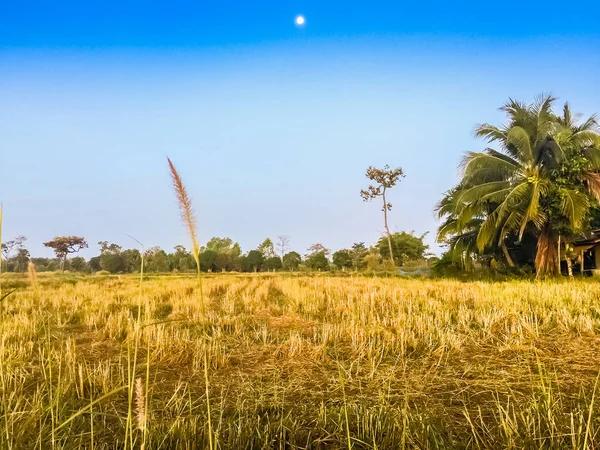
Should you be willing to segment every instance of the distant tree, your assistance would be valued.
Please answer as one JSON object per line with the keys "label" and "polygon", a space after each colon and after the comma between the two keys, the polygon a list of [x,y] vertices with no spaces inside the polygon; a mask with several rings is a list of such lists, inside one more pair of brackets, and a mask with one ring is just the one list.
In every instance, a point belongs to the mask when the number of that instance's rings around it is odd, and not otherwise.
{"label": "distant tree", "polygon": [[[100,263],[100,256],[96,256],[91,258],[88,262],[88,265],[91,272],[97,272],[103,269],[101,268]],[[37,268],[37,263],[36,266]]]}
{"label": "distant tree", "polygon": [[371,271],[375,271],[380,269],[381,267],[380,262],[380,258],[378,254],[374,252],[369,252],[365,258],[364,259],[366,266],[367,270]]}
{"label": "distant tree", "polygon": [[265,258],[269,258],[276,255],[275,254],[274,247],[273,243],[270,238],[268,238],[256,248],[261,253],[262,253]]}
{"label": "distant tree", "polygon": [[24,236],[20,235],[15,238],[11,240],[1,243],[1,247],[3,258],[5,261],[12,255],[13,250],[17,250],[23,247],[23,243],[28,239]]}
{"label": "distant tree", "polygon": [[88,272],[88,265],[84,258],[82,257],[74,257],[69,261],[70,265],[70,270],[77,272],[81,272],[83,273]]}
{"label": "distant tree", "polygon": [[329,261],[324,251],[319,251],[306,256],[305,261],[306,265],[312,270],[325,271],[329,269]]}
{"label": "distant tree", "polygon": [[241,271],[251,271],[251,269],[249,266],[246,255],[242,255],[234,259],[234,269],[232,270]]}
{"label": "distant tree", "polygon": [[328,257],[330,254],[330,250],[320,243],[317,243],[310,246],[307,250],[307,254],[304,260],[306,266],[312,270],[329,270],[329,262]]}
{"label": "distant tree", "polygon": [[99,241],[100,248],[99,264],[102,270],[112,273],[120,273],[125,272],[126,269],[125,260],[122,253],[122,247],[114,243],[110,243],[107,241]]}
{"label": "distant tree", "polygon": [[273,271],[280,270],[282,267],[282,261],[280,257],[278,256],[273,256],[271,257],[266,259],[264,265],[267,270],[271,270]]}
{"label": "distant tree", "polygon": [[135,249],[128,249],[123,251],[122,251],[121,255],[123,260],[124,271],[128,273],[133,273],[141,271],[141,254],[139,250]]}
{"label": "distant tree", "polygon": [[260,271],[263,265],[265,260],[265,256],[261,251],[257,250],[251,250],[247,256],[247,263],[250,269],[255,272]]}
{"label": "distant tree", "polygon": [[347,268],[351,268],[353,264],[352,258],[351,251],[347,249],[343,249],[337,251],[333,253],[332,257],[333,263],[337,268],[344,270]]}
{"label": "distant tree", "polygon": [[26,248],[20,247],[17,252],[14,258],[15,266],[15,271],[19,272],[23,272],[27,271],[28,264],[30,260],[30,253]]}
{"label": "distant tree", "polygon": [[307,255],[315,254],[316,253],[322,252],[327,256],[331,255],[330,254],[330,250],[326,248],[323,244],[319,243],[316,243],[312,245],[307,249]]}
{"label": "distant tree", "polygon": [[193,256],[185,247],[181,245],[174,246],[175,252],[170,255],[171,263],[172,267],[182,272],[190,271],[195,268],[195,262]]}
{"label": "distant tree", "polygon": [[236,257],[241,255],[241,249],[239,244],[231,239],[227,237],[223,238],[217,237],[212,237],[207,243],[204,249],[209,250],[215,251],[217,253],[221,253],[226,254],[232,257]]}
{"label": "distant tree", "polygon": [[217,255],[215,261],[215,270],[218,271],[224,272],[230,269],[231,265],[232,258],[228,254],[224,253],[217,253]]}
{"label": "distant tree", "polygon": [[364,242],[360,242],[352,244],[351,255],[352,261],[355,271],[363,267],[364,263],[364,258],[368,255],[369,251],[365,246]]}
{"label": "distant tree", "polygon": [[284,254],[282,261],[284,269],[292,271],[298,270],[299,266],[302,262],[301,255],[294,251]]}
{"label": "distant tree", "polygon": [[81,249],[88,248],[88,244],[83,237],[73,236],[61,236],[63,237],[56,236],[51,240],[43,244],[45,246],[53,249],[56,256],[61,262],[61,271],[64,270],[64,266],[68,255],[79,252]]}
{"label": "distant tree", "polygon": [[[425,258],[427,249],[430,247],[423,242],[427,233],[420,236],[415,236],[413,232],[409,233],[405,232],[391,234],[391,239],[396,265],[401,266],[410,261],[421,260]],[[377,243],[377,247],[382,257],[387,258],[390,256],[387,239],[385,237],[381,237]]]}
{"label": "distant tree", "polygon": [[390,259],[393,264],[394,258],[390,232],[388,227],[387,212],[392,209],[392,204],[386,201],[386,191],[396,185],[404,175],[402,168],[390,169],[390,165],[385,165],[383,169],[378,169],[372,166],[369,167],[366,172],[366,177],[375,183],[368,186],[368,188],[360,191],[360,194],[364,201],[370,201],[381,196],[383,201],[382,210],[384,214],[384,224],[387,235],[389,247],[389,253]]}
{"label": "distant tree", "polygon": [[203,250],[199,255],[200,267],[202,271],[213,271],[215,267],[215,263],[218,253],[212,250]]}
{"label": "distant tree", "polygon": [[55,258],[31,258],[30,260],[36,267],[36,272],[44,272],[55,271],[59,269],[60,265],[60,261]]}
{"label": "distant tree", "polygon": [[290,241],[290,237],[289,236],[281,235],[283,236],[278,236],[277,249],[279,250],[279,254],[282,259],[286,253],[286,248],[287,250]]}
{"label": "distant tree", "polygon": [[152,252],[145,256],[147,263],[148,272],[163,273],[170,271],[169,259],[165,251],[157,247],[154,247]]}

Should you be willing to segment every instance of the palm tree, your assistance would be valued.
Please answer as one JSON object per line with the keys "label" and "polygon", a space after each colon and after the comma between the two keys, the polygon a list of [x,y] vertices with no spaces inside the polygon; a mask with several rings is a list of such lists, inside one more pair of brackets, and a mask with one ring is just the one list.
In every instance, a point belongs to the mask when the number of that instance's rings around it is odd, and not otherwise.
{"label": "palm tree", "polygon": [[498,149],[487,148],[482,152],[468,152],[463,161],[464,172],[462,181],[452,195],[454,209],[448,217],[458,219],[455,237],[466,232],[471,236],[477,229],[476,246],[481,251],[488,245],[499,244],[510,266],[511,260],[504,243],[508,235],[516,235],[520,241],[527,229],[539,236],[535,261],[537,276],[555,274],[558,266],[556,242],[559,230],[566,230],[572,235],[582,230],[594,198],[600,200],[600,140],[597,133],[597,122],[593,116],[580,125],[566,104],[561,117],[556,116],[551,109],[555,100],[551,95],[541,95],[531,106],[512,100],[501,108],[508,116],[508,124],[501,128],[488,124],[479,125],[475,135],[498,145]]}
{"label": "palm tree", "polygon": [[480,227],[484,219],[484,212],[476,209],[482,205],[480,204],[474,205],[458,204],[461,188],[457,186],[446,193],[436,207],[436,211],[439,219],[445,219],[438,230],[437,237],[437,241],[441,243],[445,243],[449,245],[449,251],[453,254],[454,258],[459,260],[464,267],[467,261],[471,261],[474,254],[479,253],[476,242]]}

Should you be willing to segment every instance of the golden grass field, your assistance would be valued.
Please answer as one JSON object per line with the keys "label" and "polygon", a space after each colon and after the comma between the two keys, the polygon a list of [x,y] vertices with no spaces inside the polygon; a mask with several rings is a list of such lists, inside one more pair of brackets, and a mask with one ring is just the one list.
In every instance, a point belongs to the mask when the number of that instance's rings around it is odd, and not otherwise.
{"label": "golden grass field", "polygon": [[0,349],[0,449],[144,448],[149,449],[318,449],[323,448],[382,449],[419,448],[445,449],[600,448],[600,403],[595,387],[600,367],[600,283],[590,280],[550,282],[476,282],[355,277],[223,274],[203,278],[204,306],[197,278],[180,276],[147,277],[142,284],[136,276],[39,276],[35,287],[24,277],[3,275],[3,291],[19,288],[2,302],[0,313],[1,334]]}

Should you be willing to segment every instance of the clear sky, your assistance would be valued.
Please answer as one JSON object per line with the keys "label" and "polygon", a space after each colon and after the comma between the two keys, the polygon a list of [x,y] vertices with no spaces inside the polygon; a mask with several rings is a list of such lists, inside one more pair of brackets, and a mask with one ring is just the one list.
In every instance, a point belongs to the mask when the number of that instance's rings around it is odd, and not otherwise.
{"label": "clear sky", "polygon": [[[436,224],[433,210],[442,193],[456,182],[462,152],[485,147],[471,136],[477,123],[502,121],[498,108],[509,97],[529,101],[541,91],[550,91],[586,115],[600,110],[600,25],[596,1],[584,0],[571,7],[553,1],[454,2],[340,1],[167,1],[40,2],[23,0],[0,3],[0,195],[5,211],[4,238],[25,235],[33,255],[51,255],[41,244],[55,235],[75,234],[86,237],[92,246],[86,257],[97,253],[96,241],[105,240],[132,247],[137,245],[124,235],[131,234],[148,246],[158,245],[168,250],[187,241],[170,185],[165,155],[172,157],[193,196],[203,242],[215,235],[233,237],[248,251],[267,237],[290,235],[292,247],[302,253],[315,241],[337,250],[360,240],[372,244],[383,231],[380,204],[363,204],[358,191],[368,184],[363,174],[368,165],[402,166],[407,176],[392,192],[391,229],[430,233],[427,240],[433,247]],[[304,28],[295,27],[294,18],[301,13],[307,18]]]}

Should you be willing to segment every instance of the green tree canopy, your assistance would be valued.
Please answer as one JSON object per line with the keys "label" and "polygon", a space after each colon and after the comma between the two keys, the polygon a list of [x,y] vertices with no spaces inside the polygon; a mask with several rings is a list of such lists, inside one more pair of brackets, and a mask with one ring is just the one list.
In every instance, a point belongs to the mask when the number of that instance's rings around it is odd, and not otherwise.
{"label": "green tree canopy", "polygon": [[73,236],[56,236],[51,240],[43,244],[45,246],[53,249],[57,258],[61,260],[61,270],[64,269],[65,262],[68,255],[79,252],[81,249],[88,248],[88,245],[86,241],[83,237]]}
{"label": "green tree canopy", "polygon": [[305,260],[306,265],[312,270],[324,271],[329,270],[329,261],[327,258],[325,251],[318,251],[307,256]]}
{"label": "green tree canopy", "polygon": [[[413,232],[396,232],[390,236],[396,265],[401,266],[409,261],[421,260],[425,258],[425,253],[429,247],[423,241],[426,233],[420,236],[415,236]],[[386,236],[379,239],[377,245],[379,252],[383,258],[389,258],[389,243]]]}
{"label": "green tree canopy", "polygon": [[100,250],[99,263],[101,269],[113,273],[118,273],[125,272],[126,269],[125,260],[122,253],[122,247],[114,243],[109,243],[105,241],[98,242],[101,248]]}
{"label": "green tree canopy", "polygon": [[342,249],[337,251],[333,253],[332,258],[333,262],[338,268],[342,269],[351,268],[353,265],[352,255],[351,250],[346,249]]}
{"label": "green tree canopy", "polygon": [[260,271],[264,263],[265,259],[264,255],[258,250],[251,250],[248,254],[246,258],[246,262],[250,270],[255,271]]}
{"label": "green tree canopy", "polygon": [[228,237],[223,238],[217,237],[213,237],[206,243],[205,249],[214,251],[215,252],[229,255],[233,257],[241,256],[241,248],[239,244]]}
{"label": "green tree canopy", "polygon": [[257,247],[257,250],[263,254],[265,258],[269,258],[276,255],[275,254],[274,245],[271,239],[267,238],[266,240]]}
{"label": "green tree canopy", "polygon": [[215,270],[215,263],[218,253],[212,250],[203,250],[199,255],[200,266],[201,270],[206,272]]}
{"label": "green tree canopy", "polygon": [[297,270],[302,261],[301,255],[295,251],[291,251],[284,255],[282,262],[283,264],[283,268],[287,270],[293,271]]}
{"label": "green tree canopy", "polygon": [[265,259],[264,267],[268,270],[274,271],[279,270],[282,268],[282,261],[280,257],[276,255]]}
{"label": "green tree canopy", "polygon": [[89,271],[89,268],[87,263],[83,257],[75,257],[71,259],[70,258],[69,264],[72,271],[85,273]]}
{"label": "green tree canopy", "polygon": [[353,243],[351,251],[352,262],[355,270],[357,270],[366,266],[365,258],[369,253],[368,249],[363,242]]}

